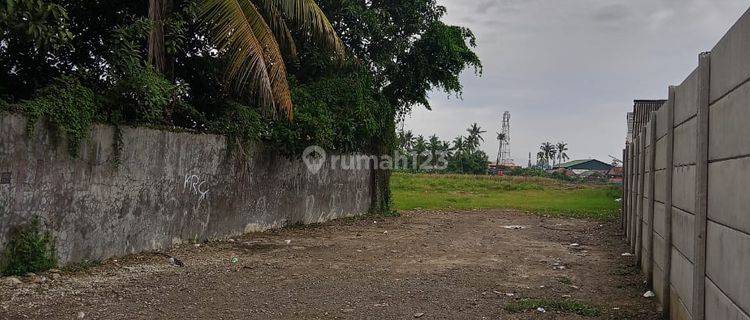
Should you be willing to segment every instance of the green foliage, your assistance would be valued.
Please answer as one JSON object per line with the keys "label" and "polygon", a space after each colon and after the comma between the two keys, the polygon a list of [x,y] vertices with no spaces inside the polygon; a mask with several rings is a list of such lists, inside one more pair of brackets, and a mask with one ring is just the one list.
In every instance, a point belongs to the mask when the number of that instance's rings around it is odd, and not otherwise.
{"label": "green foliage", "polygon": [[353,73],[348,75],[327,77],[303,84],[292,82],[292,95],[295,106],[295,117],[293,121],[271,121],[269,141],[272,146],[285,154],[299,156],[307,146],[317,145],[333,153],[366,152],[372,150],[372,143],[382,137],[382,118],[379,112],[383,108],[383,104],[377,100],[377,95],[372,91],[369,76],[364,73]]}
{"label": "green foliage", "polygon": [[181,102],[180,97],[184,95],[180,86],[174,84],[141,59],[139,51],[139,42],[144,40],[151,28],[151,23],[146,20],[141,19],[131,25],[115,30],[111,42],[115,48],[107,59],[112,67],[110,71],[111,76],[110,80],[111,86],[107,92],[108,103],[113,107],[116,120],[120,115],[126,123],[165,124],[174,109],[178,109]]}
{"label": "green foliage", "polygon": [[446,25],[439,21],[433,21],[419,39],[413,43],[413,49],[402,59],[403,70],[395,75],[392,84],[385,88],[386,95],[397,97],[405,108],[414,104],[421,104],[429,109],[428,94],[433,88],[441,88],[448,94],[454,93],[459,96],[463,88],[460,82],[459,76],[464,69],[473,67],[477,73],[481,72],[482,65],[477,55],[471,50],[470,46],[476,46],[476,38],[469,29]]}
{"label": "green foliage", "polygon": [[224,115],[210,124],[210,130],[216,132],[226,134],[229,140],[229,145],[232,146],[234,142],[239,142],[245,149],[249,149],[251,144],[259,141],[266,125],[263,119],[256,109],[251,107],[245,106],[235,102],[230,102],[223,111]]}
{"label": "green foliage", "polygon": [[[68,14],[64,7],[52,1],[32,0],[7,0],[0,2],[0,84],[0,96],[20,97],[25,98],[30,97],[36,90],[49,84],[50,80],[61,74],[51,64],[55,57],[63,54],[70,49],[68,45],[73,36],[68,28],[69,24]],[[13,103],[19,99],[10,99]]]}
{"label": "green foliage", "polygon": [[174,109],[178,105],[179,87],[171,83],[151,67],[140,64],[124,66],[122,72],[118,74],[114,85],[107,96],[126,122],[131,123],[156,124],[162,124],[166,122],[166,115],[170,108]]}
{"label": "green foliage", "polygon": [[507,304],[504,308],[507,311],[511,313],[519,313],[527,311],[535,310],[542,307],[548,311],[556,311],[574,313],[581,316],[593,317],[597,317],[601,315],[600,309],[582,302],[573,300],[526,299],[521,299]]}
{"label": "green foliage", "polygon": [[89,131],[93,122],[100,119],[98,109],[101,99],[91,90],[73,78],[67,77],[58,78],[54,84],[40,91],[38,98],[27,101],[23,101],[20,105],[21,110],[28,116],[28,132],[33,133],[33,129],[37,120],[44,118],[59,132],[67,137],[69,151],[73,157],[78,156],[81,142],[88,137]]}
{"label": "green foliage", "polygon": [[[410,132],[399,132],[397,140],[402,154],[410,154],[413,159],[408,168],[403,168],[410,172],[430,172],[484,175],[488,173],[488,155],[483,151],[478,149],[483,140],[482,136],[485,132],[475,123],[467,129],[468,136],[459,136],[452,142],[442,141],[434,134],[428,141],[421,135],[416,137]],[[447,168],[440,168],[440,166],[447,164]],[[431,158],[431,162],[426,161]]]}
{"label": "green foliage", "polygon": [[549,173],[545,170],[538,168],[515,168],[507,174],[513,176],[538,177],[542,177],[571,182],[580,182],[580,178],[568,176],[562,173],[558,172]]}
{"label": "green foliage", "polygon": [[[257,92],[232,91],[226,84],[226,65],[231,59],[224,50],[217,50],[196,14],[200,0],[173,0],[163,21],[167,64],[161,74],[146,63],[148,35],[154,25],[148,18],[148,2],[111,0],[104,5],[98,0],[12,0],[0,5],[0,90],[0,97],[11,103],[27,100],[23,110],[34,119],[46,117],[71,138],[71,150],[76,150],[92,119],[113,124],[164,125],[181,127],[201,132],[223,133],[243,143],[259,140],[285,155],[297,157],[308,145],[319,145],[334,153],[392,154],[396,147],[396,121],[409,112],[414,104],[427,104],[427,92],[437,88],[459,96],[462,89],[458,76],[467,68],[482,69],[474,51],[475,39],[470,30],[441,23],[446,10],[434,0],[367,1],[347,0],[317,0],[319,5],[349,49],[350,59],[342,62],[332,58],[307,28],[291,28],[299,59],[281,58],[286,61],[294,109],[294,121],[279,120],[260,112]],[[376,172],[376,207],[387,213],[390,202],[389,172]],[[474,150],[461,154],[461,172],[481,173],[486,155]],[[52,80],[58,78],[79,84],[62,86]],[[63,98],[55,102],[50,97],[55,94]],[[61,115],[52,114],[50,110],[62,110]],[[62,120],[74,120],[68,125]]]}
{"label": "green foliage", "polygon": [[114,128],[113,141],[112,148],[113,146],[113,151],[112,164],[114,168],[119,168],[121,162],[123,143],[123,139],[122,130],[121,126],[117,125]]}
{"label": "green foliage", "polygon": [[[430,90],[440,88],[449,93],[460,95],[462,89],[458,77],[464,69],[474,67],[479,73],[481,64],[477,56],[471,49],[476,46],[474,35],[468,29],[444,24],[442,21],[447,9],[434,0],[365,1],[351,0],[319,0],[318,2],[340,32],[340,36],[355,57],[367,66],[383,96],[397,112],[396,116],[403,116],[409,113],[415,103],[430,108],[426,97]],[[308,73],[315,73],[304,69]]]}
{"label": "green foliage", "polygon": [[73,37],[72,33],[68,30],[68,14],[64,7],[49,1],[33,0],[6,0],[0,6],[0,30],[3,30],[3,38],[8,38],[21,39],[32,42],[39,48],[42,49],[57,47],[64,45]]}
{"label": "green foliage", "polygon": [[57,263],[55,254],[54,241],[49,233],[42,231],[41,225],[38,216],[32,219],[31,223],[17,228],[11,232],[9,239],[6,245],[3,258],[4,262],[1,270],[3,275],[23,275],[30,272],[36,272],[48,270],[55,267]]}

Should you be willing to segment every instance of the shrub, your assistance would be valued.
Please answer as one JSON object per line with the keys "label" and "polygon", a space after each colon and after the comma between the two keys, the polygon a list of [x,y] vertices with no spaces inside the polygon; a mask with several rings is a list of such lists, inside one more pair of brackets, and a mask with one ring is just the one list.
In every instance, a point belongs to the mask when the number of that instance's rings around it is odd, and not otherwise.
{"label": "shrub", "polygon": [[98,107],[100,98],[90,89],[84,86],[77,80],[71,77],[61,77],[52,85],[41,90],[37,98],[22,102],[20,107],[28,117],[28,131],[32,134],[36,121],[43,117],[58,131],[65,134],[68,139],[69,151],[73,157],[78,156],[81,141],[88,135],[92,124],[96,120],[99,113]]}
{"label": "shrub", "polygon": [[12,231],[3,256],[5,262],[2,267],[2,273],[6,275],[23,275],[30,272],[36,272],[48,270],[55,267],[57,263],[56,258],[53,240],[50,234],[41,230],[41,225],[38,217],[34,217],[29,224],[18,227]]}

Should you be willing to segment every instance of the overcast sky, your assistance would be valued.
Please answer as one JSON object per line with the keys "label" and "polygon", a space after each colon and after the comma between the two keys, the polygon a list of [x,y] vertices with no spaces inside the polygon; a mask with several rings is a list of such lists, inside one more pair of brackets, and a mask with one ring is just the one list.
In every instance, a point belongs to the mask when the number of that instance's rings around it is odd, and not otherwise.
{"label": "overcast sky", "polygon": [[478,37],[478,53],[484,65],[484,75],[478,78],[470,71],[461,76],[465,87],[462,101],[435,91],[431,96],[433,111],[418,109],[406,120],[405,128],[426,136],[437,134],[446,141],[462,134],[471,123],[476,122],[488,131],[483,148],[493,161],[497,156],[496,132],[500,129],[500,115],[507,110],[511,112],[511,140],[512,155],[518,164],[526,166],[529,152],[537,153],[540,142],[568,141],[571,159],[596,158],[606,162],[612,161],[607,155],[621,156],[626,131],[625,116],[634,99],[662,99],[666,97],[668,85],[680,83],[697,65],[698,53],[710,50],[750,5],[747,0],[437,0],[448,8],[447,23],[470,27]]}

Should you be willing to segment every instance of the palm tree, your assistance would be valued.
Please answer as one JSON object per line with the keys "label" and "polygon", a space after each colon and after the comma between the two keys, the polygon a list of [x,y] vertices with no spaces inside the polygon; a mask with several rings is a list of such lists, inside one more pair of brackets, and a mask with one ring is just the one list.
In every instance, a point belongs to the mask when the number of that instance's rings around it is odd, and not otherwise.
{"label": "palm tree", "polygon": [[566,152],[566,151],[570,150],[567,147],[568,144],[564,142],[558,142],[556,145],[557,153],[557,157],[560,164],[564,163],[565,162],[570,159]]}
{"label": "palm tree", "polygon": [[451,142],[449,141],[443,141],[441,146],[440,151],[443,152],[444,156],[449,157],[451,156]]}
{"label": "palm tree", "polygon": [[453,141],[453,157],[455,162],[456,160],[459,164],[459,173],[463,173],[464,169],[463,158],[467,148],[467,143],[463,136],[458,136]]}
{"label": "palm tree", "polygon": [[[249,85],[251,94],[263,109],[269,111],[279,111],[289,118],[292,118],[292,102],[282,50],[292,57],[296,56],[296,48],[288,21],[334,52],[339,59],[345,55],[345,48],[328,19],[314,0],[203,0],[200,9],[200,18],[207,26],[209,35],[221,53],[228,58],[227,79],[237,93],[243,93]],[[149,19],[154,23],[149,38],[148,61],[158,70],[162,72],[166,69],[166,53],[164,47],[164,21],[170,9],[172,0],[149,0]]]}
{"label": "palm tree", "polygon": [[539,151],[537,154],[537,164],[542,166],[546,164],[547,160],[546,159],[545,154],[543,151]]}
{"label": "palm tree", "polygon": [[430,164],[434,166],[436,163],[438,154],[440,153],[442,145],[442,142],[437,135],[432,135],[429,140],[428,147],[428,149],[433,158],[430,159],[431,163]]}
{"label": "palm tree", "polygon": [[499,142],[499,148],[497,160],[496,166],[500,166],[501,162],[503,147],[507,138],[506,134],[504,133],[497,133],[497,139]]}
{"label": "palm tree", "polygon": [[415,160],[416,161],[415,166],[417,170],[421,170],[420,166],[424,163],[422,163],[423,155],[428,148],[427,143],[425,139],[422,135],[420,135],[415,139],[413,151],[414,152],[416,153]]}
{"label": "palm tree", "polygon": [[413,131],[403,131],[403,130],[399,132],[398,137],[399,143],[402,150],[403,151],[409,151],[413,148],[414,140],[414,136],[412,132]]}
{"label": "palm tree", "polygon": [[466,140],[467,147],[473,151],[473,150],[477,149],[484,140],[482,134],[486,133],[487,131],[482,130],[480,126],[476,122],[467,129],[469,135]]}
{"label": "palm tree", "polygon": [[540,147],[541,153],[545,164],[549,165],[551,160],[554,162],[556,152],[556,148],[553,144],[549,142],[544,142]]}

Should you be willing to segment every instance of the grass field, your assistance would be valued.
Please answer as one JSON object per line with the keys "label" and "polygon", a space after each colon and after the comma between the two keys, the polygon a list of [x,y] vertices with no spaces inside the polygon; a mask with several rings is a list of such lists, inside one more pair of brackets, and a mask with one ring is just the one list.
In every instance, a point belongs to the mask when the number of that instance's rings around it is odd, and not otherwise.
{"label": "grass field", "polygon": [[437,175],[394,173],[391,184],[394,204],[397,210],[434,210],[511,209],[559,216],[607,219],[615,217],[620,205],[616,200],[620,195],[619,190],[613,187],[575,184],[570,184],[542,178],[474,176],[460,175]]}

